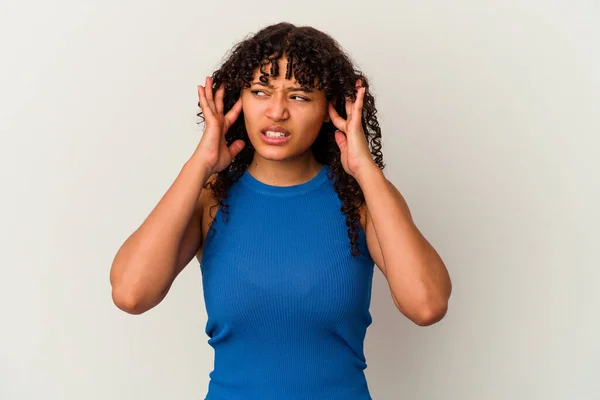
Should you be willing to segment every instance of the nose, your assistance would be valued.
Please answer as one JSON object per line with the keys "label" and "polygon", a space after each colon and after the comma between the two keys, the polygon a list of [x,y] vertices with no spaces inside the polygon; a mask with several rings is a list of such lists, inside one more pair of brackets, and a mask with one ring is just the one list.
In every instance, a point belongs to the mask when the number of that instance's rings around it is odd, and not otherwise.
{"label": "nose", "polygon": [[268,106],[266,110],[266,116],[274,121],[280,121],[289,118],[289,111],[287,107],[285,96],[281,95],[274,95],[269,101]]}

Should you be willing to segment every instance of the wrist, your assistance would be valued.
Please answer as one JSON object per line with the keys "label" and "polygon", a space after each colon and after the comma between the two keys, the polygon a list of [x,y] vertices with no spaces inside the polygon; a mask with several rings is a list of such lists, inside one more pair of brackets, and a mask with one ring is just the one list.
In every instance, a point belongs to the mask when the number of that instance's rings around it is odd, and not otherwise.
{"label": "wrist", "polygon": [[380,178],[384,176],[383,171],[374,163],[373,163],[361,169],[359,173],[357,173],[355,178],[358,183],[362,186],[366,182],[372,181],[374,179]]}
{"label": "wrist", "polygon": [[195,152],[185,164],[184,168],[189,168],[200,173],[202,179],[205,183],[208,179],[213,173],[211,169],[197,153]]}

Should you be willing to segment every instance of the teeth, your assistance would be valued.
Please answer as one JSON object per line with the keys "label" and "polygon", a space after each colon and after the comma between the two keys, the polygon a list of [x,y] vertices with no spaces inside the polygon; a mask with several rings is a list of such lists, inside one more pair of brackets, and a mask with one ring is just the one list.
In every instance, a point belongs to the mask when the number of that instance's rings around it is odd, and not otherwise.
{"label": "teeth", "polygon": [[270,131],[266,131],[265,134],[266,136],[271,137],[282,138],[287,136],[286,134],[279,132]]}

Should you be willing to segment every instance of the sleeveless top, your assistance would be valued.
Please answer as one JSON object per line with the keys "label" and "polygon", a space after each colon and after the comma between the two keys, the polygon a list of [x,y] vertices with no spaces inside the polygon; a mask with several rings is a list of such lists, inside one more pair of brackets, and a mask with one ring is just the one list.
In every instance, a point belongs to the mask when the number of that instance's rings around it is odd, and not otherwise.
{"label": "sleeveless top", "polygon": [[259,181],[246,171],[228,190],[226,215],[218,208],[212,227],[208,231],[200,264],[205,305],[208,318],[205,331],[209,338],[208,343],[214,350],[214,367],[209,376],[207,400],[371,400],[364,372],[366,365],[363,344],[367,328],[371,323],[370,305],[374,263],[367,249],[365,233],[360,226],[358,239],[361,255],[353,257],[341,202],[328,175],[331,170],[325,164],[318,174],[305,183],[285,187],[268,185]]}

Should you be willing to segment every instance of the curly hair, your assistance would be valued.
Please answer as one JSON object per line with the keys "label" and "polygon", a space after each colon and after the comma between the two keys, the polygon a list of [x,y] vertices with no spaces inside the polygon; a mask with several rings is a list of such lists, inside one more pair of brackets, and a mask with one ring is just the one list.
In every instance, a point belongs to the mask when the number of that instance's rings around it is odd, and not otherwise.
{"label": "curly hair", "polygon": [[[362,72],[355,68],[350,58],[332,37],[314,28],[307,26],[298,27],[290,23],[282,22],[265,28],[234,46],[219,69],[213,73],[213,89],[224,86],[224,114],[235,105],[242,89],[250,87],[255,71],[260,68],[260,80],[267,84],[269,77],[279,76],[278,60],[285,56],[288,62],[285,76],[288,80],[293,76],[302,88],[323,90],[327,101],[334,101],[336,111],[343,118],[347,117],[345,109],[346,98],[356,99],[356,81],[360,78],[365,89],[361,122],[375,163],[382,171],[384,166],[381,148],[381,133],[376,113],[374,98],[369,90],[369,82]],[[356,180],[344,171],[340,158],[340,151],[334,139],[336,128],[332,122],[324,122],[311,148],[315,158],[319,163],[330,166],[332,173],[328,174],[342,204],[341,210],[345,216],[352,256],[360,255],[357,240],[360,227],[360,209],[365,201],[364,195]],[[242,112],[226,133],[225,139],[228,146],[238,139],[243,139],[246,145],[227,168],[217,173],[215,179],[208,182],[204,187],[212,190],[213,196],[227,221],[228,207],[226,202],[228,189],[241,177],[253,159],[255,149],[249,139]],[[197,116],[204,121],[201,110]],[[265,70],[270,64],[270,71]]]}

